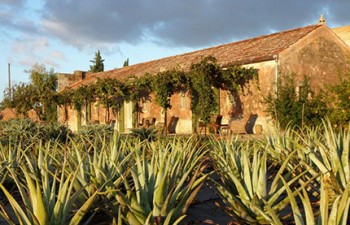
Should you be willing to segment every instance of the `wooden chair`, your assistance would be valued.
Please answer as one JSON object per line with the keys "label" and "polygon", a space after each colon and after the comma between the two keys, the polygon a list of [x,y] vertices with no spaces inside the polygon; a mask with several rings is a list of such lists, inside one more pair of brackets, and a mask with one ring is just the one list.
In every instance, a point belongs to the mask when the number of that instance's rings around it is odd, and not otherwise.
{"label": "wooden chair", "polygon": [[222,115],[213,115],[211,119],[211,121],[208,125],[209,129],[211,128],[214,129],[214,133],[217,134],[218,134],[220,129],[221,129],[222,123],[221,125],[222,121]]}
{"label": "wooden chair", "polygon": [[244,115],[241,119],[237,120],[231,120],[229,123],[229,130],[231,134],[247,134],[247,132],[246,127],[249,121],[252,114],[246,114],[248,115]]}
{"label": "wooden chair", "polygon": [[204,127],[205,130],[205,134],[206,132],[206,128],[213,129],[215,134],[218,134],[222,124],[221,123],[222,119],[222,115],[214,114],[216,115],[212,115],[210,121],[208,125],[207,123],[207,126],[201,121],[200,120],[197,129],[197,130],[200,134],[202,131]]}
{"label": "wooden chair", "polygon": [[148,128],[155,125],[156,119],[157,118],[152,117],[148,117],[146,118],[142,118],[142,122],[139,124],[139,128],[140,127]]}

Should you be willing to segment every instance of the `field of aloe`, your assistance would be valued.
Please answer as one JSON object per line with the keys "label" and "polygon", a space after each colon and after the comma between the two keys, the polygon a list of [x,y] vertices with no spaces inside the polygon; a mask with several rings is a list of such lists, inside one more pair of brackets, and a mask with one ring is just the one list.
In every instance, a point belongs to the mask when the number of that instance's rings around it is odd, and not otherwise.
{"label": "field of aloe", "polygon": [[26,121],[13,121],[0,124],[0,220],[7,224],[133,224],[204,224],[197,221],[186,221],[185,217],[198,193],[205,184],[211,184],[216,191],[221,209],[231,218],[226,224],[348,224],[350,173],[349,161],[350,141],[350,130],[335,130],[328,122],[324,122],[320,127],[300,130],[287,129],[282,132],[277,129],[267,132],[265,136],[256,140],[242,141],[233,136],[219,139],[213,136],[205,137],[196,136],[168,138],[160,137],[144,138],[140,140],[139,136],[122,136],[115,134],[110,127],[89,127],[74,135],[63,127],[47,127]]}

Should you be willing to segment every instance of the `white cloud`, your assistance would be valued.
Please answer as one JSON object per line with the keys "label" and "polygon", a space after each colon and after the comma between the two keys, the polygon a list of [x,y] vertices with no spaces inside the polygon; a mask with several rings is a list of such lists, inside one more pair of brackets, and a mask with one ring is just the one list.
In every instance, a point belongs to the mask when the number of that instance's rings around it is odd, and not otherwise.
{"label": "white cloud", "polygon": [[62,60],[62,61],[66,60],[66,58],[64,54],[65,53],[63,53],[59,51],[53,51],[49,53],[49,55],[50,57],[58,60]]}
{"label": "white cloud", "polygon": [[34,64],[38,63],[39,64],[44,64],[50,67],[60,68],[60,62],[65,60],[65,56],[61,51],[52,50],[49,41],[46,37],[36,37],[22,36],[24,37],[17,38],[12,44],[11,50],[12,54],[11,58],[17,60],[19,64],[26,68],[30,68]]}

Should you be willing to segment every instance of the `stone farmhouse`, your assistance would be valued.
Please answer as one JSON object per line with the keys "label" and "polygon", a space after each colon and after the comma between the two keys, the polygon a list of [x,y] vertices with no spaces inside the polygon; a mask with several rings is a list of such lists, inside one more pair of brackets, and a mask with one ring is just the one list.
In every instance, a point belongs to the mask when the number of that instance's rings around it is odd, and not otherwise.
{"label": "stone farmhouse", "polygon": [[[230,65],[240,65],[244,67],[252,67],[258,69],[259,89],[251,85],[252,93],[240,96],[239,101],[233,101],[232,96],[223,90],[219,90],[218,99],[219,110],[218,114],[222,115],[221,124],[227,125],[233,121],[239,121],[249,117],[249,128],[244,122],[236,126],[243,126],[248,133],[256,133],[268,125],[271,120],[264,111],[263,97],[277,88],[277,81],[284,72],[296,73],[296,80],[301,80],[304,74],[309,76],[311,84],[316,87],[326,83],[335,83],[339,78],[339,73],[350,69],[349,28],[334,30],[330,29],[321,17],[318,24],[308,26],[280,32],[231,43],[183,54],[164,58],[121,68],[93,74],[76,70],[73,74],[58,74],[59,92],[68,87],[74,89],[82,85],[88,85],[94,83],[97,78],[113,78],[122,80],[130,76],[142,76],[146,73],[154,74],[175,68],[189,69],[191,65],[210,55],[215,57],[219,65],[224,68]],[[161,108],[154,101],[155,96],[151,94],[151,101],[139,102],[138,117],[134,115],[136,105],[131,102],[125,102],[119,118],[111,118],[111,121],[105,121],[106,110],[100,105],[96,104],[91,107],[91,118],[87,119],[84,113],[81,122],[82,126],[88,121],[102,123],[108,123],[112,121],[116,123],[116,128],[121,132],[127,132],[139,124],[146,118],[155,118],[155,126],[161,124],[164,120],[164,114]],[[184,134],[192,132],[192,114],[190,108],[190,98],[187,92],[175,93],[171,98],[172,108],[167,111],[167,119],[170,123],[166,126],[168,133]],[[73,131],[78,129],[77,113],[73,108],[68,109],[68,118],[63,115],[63,109],[59,108],[59,122],[67,124]]]}

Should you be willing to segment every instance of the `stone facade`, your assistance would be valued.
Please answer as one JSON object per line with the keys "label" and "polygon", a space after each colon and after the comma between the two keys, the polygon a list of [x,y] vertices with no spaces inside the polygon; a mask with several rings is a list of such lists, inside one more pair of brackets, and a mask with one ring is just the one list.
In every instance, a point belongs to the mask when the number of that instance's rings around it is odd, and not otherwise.
{"label": "stone facade", "polygon": [[[255,125],[268,126],[270,120],[264,110],[263,97],[276,89],[276,82],[283,73],[295,73],[298,81],[305,75],[311,76],[311,85],[318,87],[325,83],[336,82],[339,78],[340,73],[349,69],[350,49],[335,33],[324,24],[319,24],[255,38],[171,57],[135,65],[124,68],[88,75],[82,72],[76,72],[72,75],[59,75],[60,91],[66,86],[73,88],[93,83],[96,77],[122,79],[132,75],[141,76],[147,73],[155,73],[180,66],[185,70],[189,68],[192,63],[197,62],[205,56],[212,55],[217,59],[219,64],[223,67],[230,65],[239,65],[258,69],[259,88],[252,83],[248,85],[252,93],[241,93],[238,98],[234,98],[224,90],[219,90],[219,112],[223,117],[222,123],[227,124],[231,119],[240,118],[250,113],[255,116],[254,123],[249,132],[255,132]],[[117,128],[123,133],[142,122],[142,118],[156,117],[156,124],[164,121],[165,112],[155,102],[155,97],[152,93],[149,101],[137,103],[139,109],[135,111],[136,104],[125,104],[118,117],[111,112],[110,120],[106,122],[106,113],[102,106],[95,105],[91,107],[91,118],[86,118],[85,109],[83,113],[82,126],[88,121],[102,123],[117,122]],[[190,97],[188,92],[175,93],[171,98],[172,108],[167,111],[167,121],[177,118],[175,127],[168,130],[179,134],[192,132],[192,114],[190,108]],[[68,113],[69,117],[67,121],[60,120],[67,123],[73,130],[77,130],[77,121],[76,112],[70,108]],[[62,115],[62,108],[59,113]]]}

